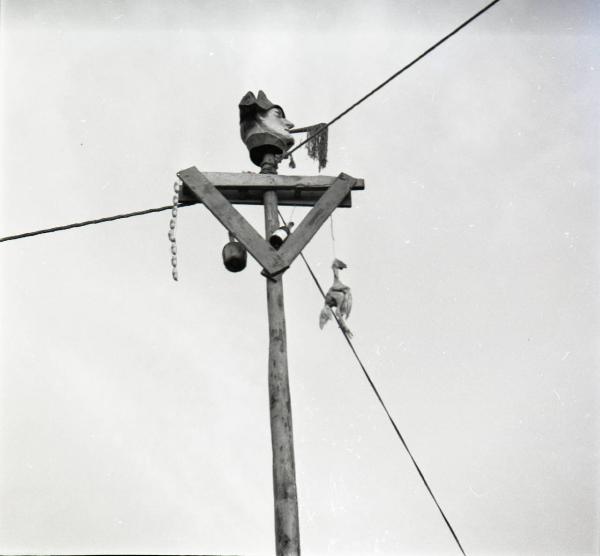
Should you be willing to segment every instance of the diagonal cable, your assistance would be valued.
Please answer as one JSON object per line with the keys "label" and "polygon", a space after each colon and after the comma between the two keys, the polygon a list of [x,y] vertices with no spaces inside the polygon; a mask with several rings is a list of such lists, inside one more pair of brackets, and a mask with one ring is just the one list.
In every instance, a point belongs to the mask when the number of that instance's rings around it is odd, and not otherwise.
{"label": "diagonal cable", "polygon": [[[121,214],[85,221],[59,226],[8,236],[0,238],[0,242],[15,240],[64,230],[98,224],[106,222],[129,218],[131,217],[171,210],[173,207],[172,203],[170,205]],[[178,204],[179,207],[189,206],[196,203],[183,202]]]}
{"label": "diagonal cable", "polygon": [[[287,157],[299,148],[318,135],[327,129],[333,124],[405,71],[411,67],[443,43],[468,25],[501,0],[494,0],[488,4],[410,62],[349,107],[323,126],[315,133],[307,138],[283,156]],[[172,209],[172,205],[108,217],[51,228],[9,236],[0,238],[0,242],[9,241],[59,231],[121,219],[150,213],[163,211]],[[186,206],[183,203],[179,206]]]}
{"label": "diagonal cable", "polygon": [[287,157],[309,141],[322,133],[334,123],[340,119],[356,107],[411,67],[446,41],[464,28],[501,0],[494,0],[488,4],[453,30],[431,46],[418,56],[365,95],[346,109],[320,128],[314,133],[285,154],[284,157]]}
{"label": "diagonal cable", "polygon": [[[456,533],[445,513],[441,507],[429,484],[400,431],[388,409],[364,364],[360,358],[349,336],[342,326],[335,312],[331,311],[338,325],[338,326],[356,359],[373,391],[387,416],[404,448],[408,454],[423,483],[435,504],[458,546],[462,554],[467,556]],[[313,271],[303,253],[301,251],[300,256],[318,289],[324,300],[326,295],[316,276]],[[283,225],[287,224],[278,210]]]}

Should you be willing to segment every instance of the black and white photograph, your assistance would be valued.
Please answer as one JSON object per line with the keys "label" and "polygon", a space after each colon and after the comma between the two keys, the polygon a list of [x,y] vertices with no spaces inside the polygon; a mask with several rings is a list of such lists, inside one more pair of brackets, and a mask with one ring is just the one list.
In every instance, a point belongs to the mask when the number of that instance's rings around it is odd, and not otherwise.
{"label": "black and white photograph", "polygon": [[591,0],[0,0],[1,192],[0,265],[0,556],[200,555],[204,556],[595,556],[600,548],[600,2]]}

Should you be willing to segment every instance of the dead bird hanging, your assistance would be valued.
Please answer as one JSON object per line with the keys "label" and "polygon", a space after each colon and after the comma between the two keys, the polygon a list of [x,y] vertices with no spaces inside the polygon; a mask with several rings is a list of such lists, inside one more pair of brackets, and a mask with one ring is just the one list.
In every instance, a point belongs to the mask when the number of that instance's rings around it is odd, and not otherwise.
{"label": "dead bird hanging", "polygon": [[325,297],[325,302],[320,314],[319,324],[322,330],[324,326],[334,315],[345,335],[352,339],[352,334],[345,321],[349,317],[352,306],[352,296],[350,288],[341,282],[339,278],[339,271],[348,267],[345,263],[336,258],[333,262],[331,267],[334,275],[334,280]]}

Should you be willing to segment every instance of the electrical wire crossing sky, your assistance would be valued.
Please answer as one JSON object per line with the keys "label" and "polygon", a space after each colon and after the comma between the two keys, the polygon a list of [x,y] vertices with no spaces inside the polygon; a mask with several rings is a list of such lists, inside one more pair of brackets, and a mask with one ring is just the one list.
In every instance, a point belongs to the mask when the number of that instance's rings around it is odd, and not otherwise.
{"label": "electrical wire crossing sky", "polygon": [[[271,554],[274,546],[264,278],[253,260],[242,273],[227,273],[220,257],[228,232],[199,204],[180,210],[177,225],[178,282],[172,281],[168,232],[175,173],[195,165],[200,171],[239,172],[255,170],[239,137],[237,103],[246,91],[263,89],[299,127],[329,121],[482,9],[482,2],[355,2],[293,5],[264,2],[54,2],[2,2],[2,256],[0,544],[0,553],[106,553]],[[467,554],[593,554],[598,552],[598,283],[598,51],[599,8],[596,2],[500,2],[330,126],[327,175],[361,176],[368,187],[353,199],[353,208],[335,211],[335,255],[348,264],[343,280],[353,288],[352,344]],[[299,259],[285,273],[285,299],[302,551],[308,554],[458,554],[458,548],[342,334],[333,326],[318,328],[323,299],[314,282],[330,283],[333,239],[325,224],[304,251],[315,281]],[[280,167],[279,174],[316,175],[316,164],[298,148],[293,169]],[[16,241],[12,237],[71,224],[80,229]],[[262,206],[239,208],[256,230],[263,227]],[[308,209],[297,207],[293,221],[300,222]],[[291,207],[281,207],[282,218],[290,221]],[[117,218],[101,226],[86,223]]]}

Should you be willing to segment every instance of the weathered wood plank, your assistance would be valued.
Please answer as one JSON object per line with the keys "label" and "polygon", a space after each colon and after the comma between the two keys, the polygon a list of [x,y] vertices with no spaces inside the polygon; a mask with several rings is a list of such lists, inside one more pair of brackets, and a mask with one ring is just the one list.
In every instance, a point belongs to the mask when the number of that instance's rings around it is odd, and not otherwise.
{"label": "weathered wood plank", "polygon": [[[233,173],[219,172],[202,172],[208,181],[220,190],[229,188],[234,189],[257,189],[278,191],[288,189],[295,189],[299,188],[309,190],[321,190],[326,189],[334,183],[338,178],[334,176],[290,176],[274,174]],[[360,179],[356,179],[352,189],[355,190],[364,190],[364,180]],[[181,171],[185,172],[195,167]]]}
{"label": "weathered wood plank", "polygon": [[[211,172],[201,172],[207,179],[211,183],[233,204],[256,205],[262,205],[264,192],[269,189],[278,192],[278,205],[289,206],[314,206],[323,192],[334,183],[337,178],[332,176],[285,176],[268,174]],[[186,188],[182,188],[179,201],[184,202],[196,201],[198,199]],[[337,207],[342,208],[348,208],[352,206],[350,192]],[[353,190],[363,190],[365,186],[363,179],[356,179],[352,187]]]}
{"label": "weathered wood plank", "polygon": [[[322,195],[324,189],[302,189],[285,189],[277,191],[279,206],[314,206]],[[245,189],[223,188],[218,186],[216,187],[227,200],[233,204],[250,205],[263,205],[264,189]],[[197,202],[198,198],[185,187],[180,190],[180,202]],[[352,205],[351,193],[349,193],[338,206],[338,208],[350,208]]]}
{"label": "weathered wood plank", "polygon": [[207,178],[194,167],[181,171],[177,175],[193,193],[226,228],[235,235],[238,240],[245,246],[248,251],[269,274],[274,275],[284,270],[288,266],[276,250],[272,248],[270,244],[264,240],[245,219],[215,187],[207,179]]}
{"label": "weathered wood plank", "polygon": [[355,181],[351,176],[341,173],[334,183],[325,191],[319,200],[294,231],[279,250],[280,254],[288,267],[293,261],[304,248],[339,204],[350,191]]}

